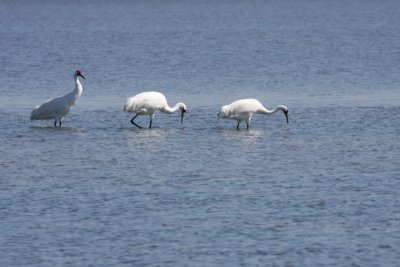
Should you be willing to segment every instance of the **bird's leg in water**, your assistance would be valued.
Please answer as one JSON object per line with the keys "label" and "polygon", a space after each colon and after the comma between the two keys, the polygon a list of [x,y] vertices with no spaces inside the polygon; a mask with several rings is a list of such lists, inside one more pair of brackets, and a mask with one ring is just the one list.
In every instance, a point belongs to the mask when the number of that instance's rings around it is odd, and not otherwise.
{"label": "bird's leg in water", "polygon": [[152,128],[152,119],[150,119],[150,123],[149,128]]}
{"label": "bird's leg in water", "polygon": [[130,122],[137,127],[141,129],[142,129],[142,127],[135,123],[134,120],[138,115],[137,113],[132,119]]}
{"label": "bird's leg in water", "polygon": [[249,124],[247,124],[247,130],[249,130]]}
{"label": "bird's leg in water", "polygon": [[57,120],[55,120],[54,122],[54,126],[55,128],[57,124]]}
{"label": "bird's leg in water", "polygon": [[235,129],[239,130],[240,121],[238,121],[237,128]]}
{"label": "bird's leg in water", "polygon": [[61,124],[62,122],[60,118],[59,127],[61,127]]}

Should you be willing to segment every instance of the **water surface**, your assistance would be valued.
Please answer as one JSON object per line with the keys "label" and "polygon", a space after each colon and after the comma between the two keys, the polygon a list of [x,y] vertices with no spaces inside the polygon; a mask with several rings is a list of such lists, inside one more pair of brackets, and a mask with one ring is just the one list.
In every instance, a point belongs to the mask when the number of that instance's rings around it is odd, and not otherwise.
{"label": "water surface", "polygon": [[[296,266],[396,266],[400,260],[399,172],[400,152],[399,37],[399,6],[396,1],[333,1],[218,1],[132,1],[38,2],[4,1],[0,3],[0,140],[2,145],[0,163],[0,266]],[[157,114],[153,122],[154,129],[139,130],[129,123],[132,115],[121,111],[128,96],[147,90],[163,91],[170,103],[183,102],[189,107],[182,126],[178,115]],[[32,107],[74,89],[72,74],[79,67],[86,77],[82,98],[66,117],[61,128],[54,128],[51,121],[28,121]],[[271,116],[254,116],[249,131],[236,129],[236,121],[217,120],[218,108],[239,98],[255,97],[270,108],[283,103],[289,107],[289,125],[281,112]],[[148,126],[148,117],[136,119],[141,126]]]}

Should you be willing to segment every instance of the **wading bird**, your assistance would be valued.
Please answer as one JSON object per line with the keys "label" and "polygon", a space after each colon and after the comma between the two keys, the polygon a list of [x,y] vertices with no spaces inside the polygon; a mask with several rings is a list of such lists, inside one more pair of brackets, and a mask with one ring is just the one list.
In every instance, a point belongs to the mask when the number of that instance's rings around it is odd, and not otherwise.
{"label": "wading bird", "polygon": [[231,103],[232,104],[222,106],[218,114],[218,118],[224,118],[238,120],[237,129],[239,129],[240,122],[245,121],[247,125],[247,131],[249,128],[250,122],[252,117],[254,113],[259,114],[267,115],[271,115],[281,110],[285,115],[288,124],[288,109],[285,105],[281,105],[272,110],[266,109],[258,100],[254,99],[241,99],[243,100],[238,100]]}
{"label": "wading bird", "polygon": [[128,98],[126,102],[123,110],[129,112],[137,114],[131,119],[131,123],[141,129],[143,128],[134,122],[135,118],[140,115],[150,115],[150,123],[149,128],[153,127],[152,126],[152,120],[156,111],[158,110],[162,112],[170,114],[173,113],[179,109],[181,111],[180,120],[183,124],[183,118],[186,111],[186,105],[183,103],[178,103],[173,107],[170,108],[164,95],[158,92],[143,92]]}
{"label": "wading bird", "polygon": [[82,93],[83,89],[82,85],[77,77],[81,76],[84,80],[85,78],[79,69],[74,74],[75,85],[75,89],[71,92],[63,96],[55,98],[36,107],[32,110],[30,118],[32,122],[32,120],[49,120],[54,119],[54,126],[56,126],[58,120],[60,128],[63,117],[68,113],[70,109],[76,102],[80,97]]}

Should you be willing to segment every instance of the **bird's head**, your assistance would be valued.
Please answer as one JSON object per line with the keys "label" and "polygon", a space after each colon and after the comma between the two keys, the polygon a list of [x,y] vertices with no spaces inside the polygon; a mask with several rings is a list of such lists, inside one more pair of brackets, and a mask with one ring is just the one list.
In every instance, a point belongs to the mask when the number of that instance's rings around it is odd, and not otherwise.
{"label": "bird's head", "polygon": [[220,111],[217,116],[219,117],[217,118],[226,118],[228,117],[230,112],[230,108],[229,105],[225,105],[221,107]]}
{"label": "bird's head", "polygon": [[78,77],[79,76],[83,78],[84,79],[86,79],[83,75],[81,71],[80,70],[76,70],[74,74],[74,77]]}
{"label": "bird's head", "polygon": [[280,106],[279,106],[285,115],[287,122],[288,123],[289,122],[288,119],[288,108],[286,106],[282,105]]}
{"label": "bird's head", "polygon": [[180,116],[181,124],[183,123],[184,113],[188,112],[187,111],[187,108],[185,104],[183,103],[179,103],[177,104],[181,112]]}

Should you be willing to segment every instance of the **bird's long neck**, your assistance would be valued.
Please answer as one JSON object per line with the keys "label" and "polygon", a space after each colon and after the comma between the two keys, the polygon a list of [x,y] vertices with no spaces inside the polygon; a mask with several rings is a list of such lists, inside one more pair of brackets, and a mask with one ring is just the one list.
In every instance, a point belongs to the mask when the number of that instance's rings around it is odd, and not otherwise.
{"label": "bird's long neck", "polygon": [[75,75],[75,89],[70,94],[71,97],[69,103],[70,101],[70,105],[76,104],[74,103],[79,99],[82,94],[83,90],[82,84],[80,82],[77,75],[76,77]]}
{"label": "bird's long neck", "polygon": [[178,102],[174,107],[171,107],[167,104],[163,107],[162,112],[168,113],[172,113],[176,112],[179,108],[180,106]]}
{"label": "bird's long neck", "polygon": [[75,79],[75,88],[74,93],[77,99],[78,98],[81,96],[81,95],[83,91],[83,89],[82,85],[79,80],[77,76]]}
{"label": "bird's long neck", "polygon": [[261,109],[258,111],[256,112],[260,114],[271,115],[279,111],[283,111],[284,110],[283,106],[280,106],[276,107],[276,108],[272,110],[268,110],[267,108],[263,107],[263,109]]}

